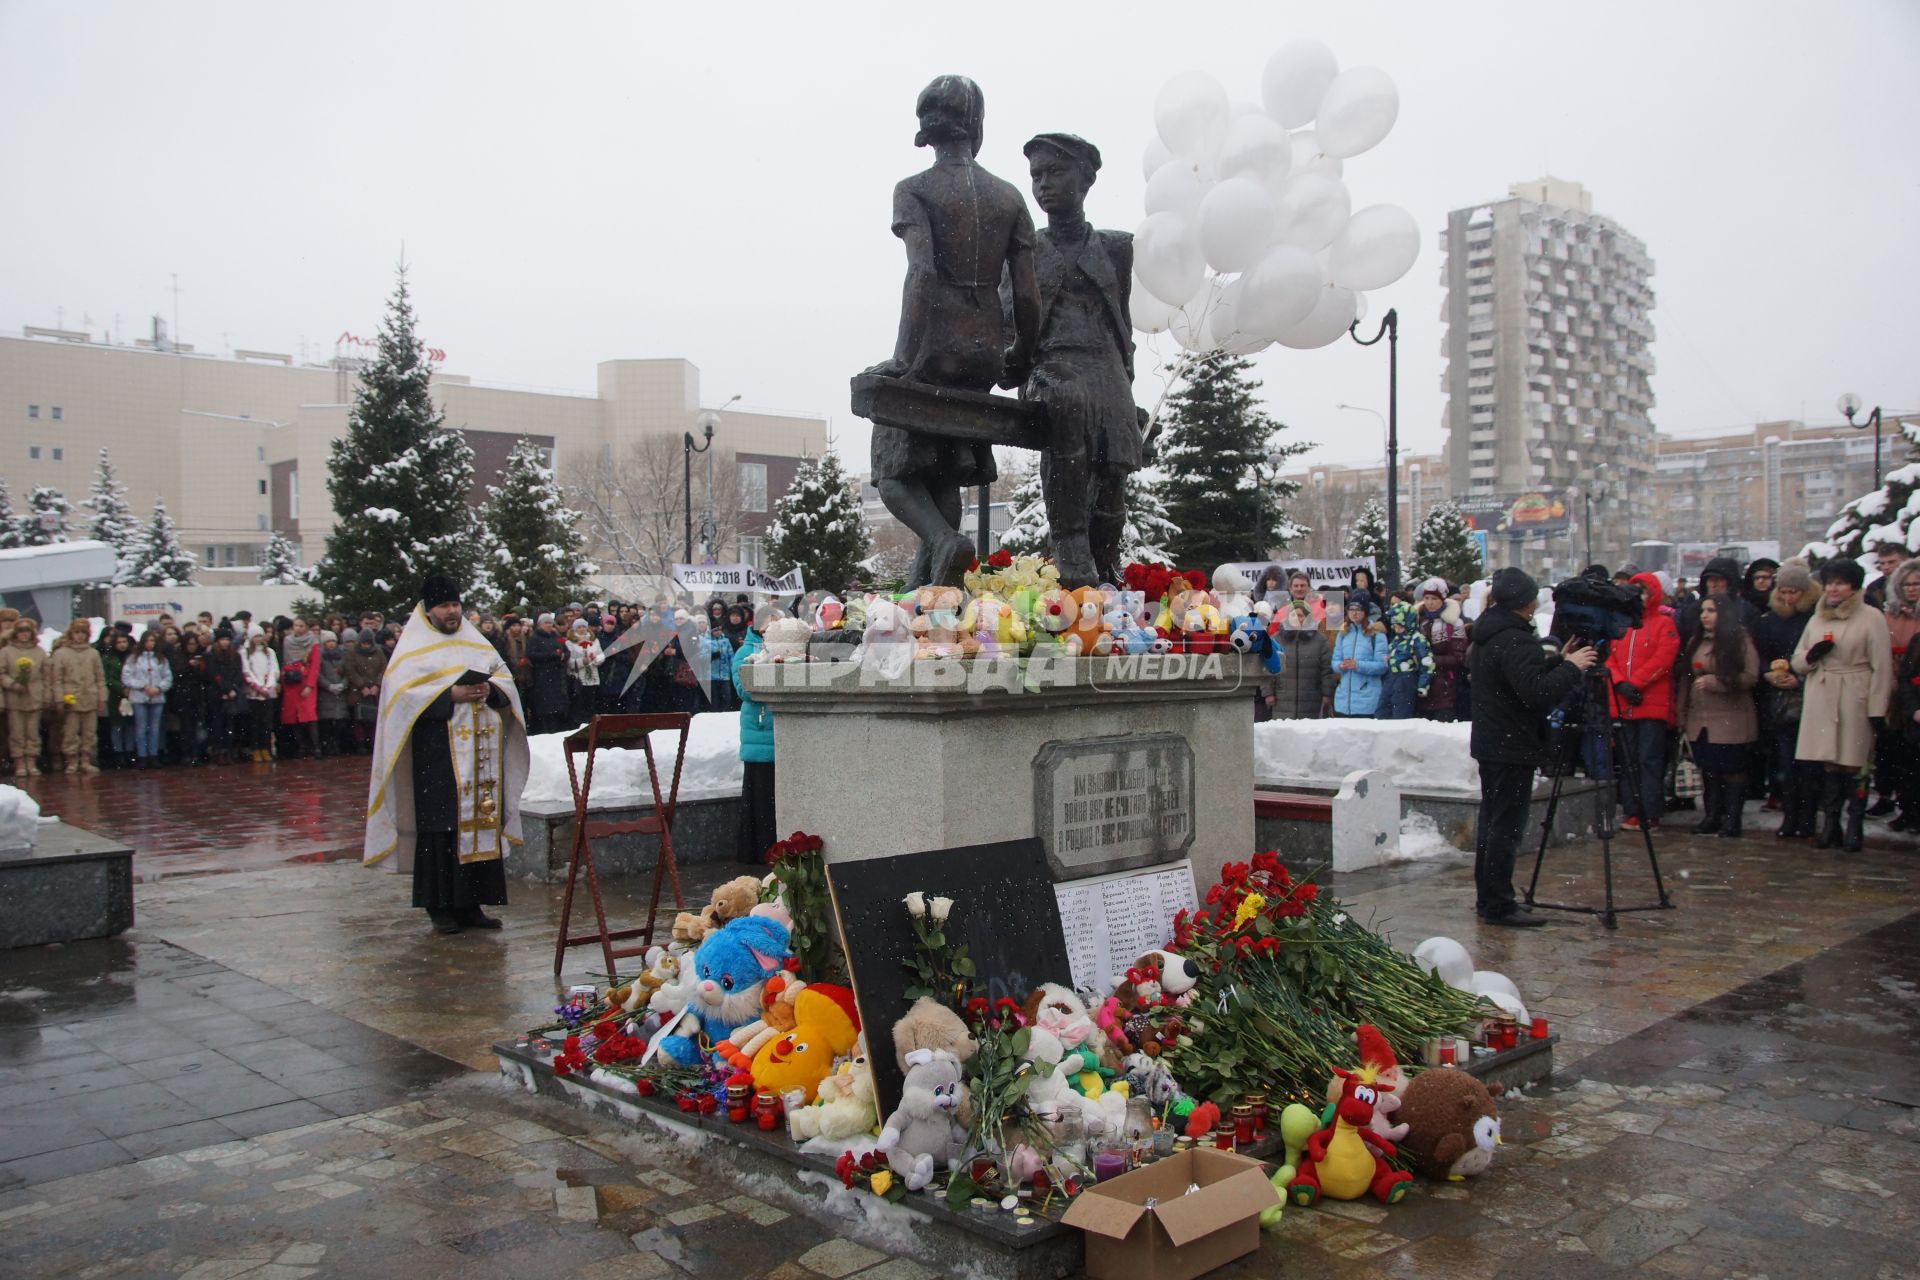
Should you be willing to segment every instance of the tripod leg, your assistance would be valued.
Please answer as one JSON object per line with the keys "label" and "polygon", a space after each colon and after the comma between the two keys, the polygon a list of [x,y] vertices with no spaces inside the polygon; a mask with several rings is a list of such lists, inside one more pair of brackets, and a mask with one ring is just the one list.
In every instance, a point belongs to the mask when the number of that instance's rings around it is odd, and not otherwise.
{"label": "tripod leg", "polygon": [[1622,760],[1622,773],[1627,781],[1636,810],[1642,815],[1641,830],[1655,882],[1660,906],[1669,909],[1673,905],[1665,889],[1652,836],[1649,814],[1641,784],[1637,748],[1630,735],[1621,733],[1621,723],[1615,722],[1613,728],[1614,742]]}
{"label": "tripod leg", "polygon": [[1564,775],[1556,775],[1553,780],[1547,807],[1541,827],[1541,834],[1537,849],[1535,866],[1529,880],[1525,896],[1526,906],[1534,906],[1536,888],[1549,842],[1564,780]]}

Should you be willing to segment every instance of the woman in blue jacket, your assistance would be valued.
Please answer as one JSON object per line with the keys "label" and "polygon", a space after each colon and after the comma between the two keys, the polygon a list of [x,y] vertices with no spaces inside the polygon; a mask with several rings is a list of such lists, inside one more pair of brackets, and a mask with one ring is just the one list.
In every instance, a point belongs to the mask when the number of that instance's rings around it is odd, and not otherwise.
{"label": "woman in blue jacket", "polygon": [[1334,717],[1373,718],[1378,710],[1387,666],[1387,641],[1379,625],[1370,621],[1373,602],[1365,591],[1355,591],[1347,597],[1344,625],[1336,637],[1331,654],[1331,665],[1339,680],[1333,699]]}
{"label": "woman in blue jacket", "polygon": [[756,617],[738,650],[732,656],[731,679],[740,701],[739,720],[739,752],[743,765],[743,785],[736,859],[743,864],[764,865],[768,848],[779,838],[775,810],[775,791],[773,714],[769,708],[751,697],[741,680],[744,672],[763,646],[763,632],[774,611],[767,610],[767,616]]}

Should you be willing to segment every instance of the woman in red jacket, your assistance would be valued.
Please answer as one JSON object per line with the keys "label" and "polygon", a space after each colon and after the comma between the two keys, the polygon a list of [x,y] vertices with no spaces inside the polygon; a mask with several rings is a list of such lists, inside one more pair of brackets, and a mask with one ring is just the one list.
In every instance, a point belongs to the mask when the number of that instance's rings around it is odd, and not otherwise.
{"label": "woman in red jacket", "polygon": [[1664,804],[1668,733],[1674,705],[1673,667],[1679,651],[1679,637],[1669,610],[1664,607],[1662,586],[1652,573],[1634,575],[1629,582],[1641,590],[1644,601],[1642,622],[1610,646],[1606,663],[1613,683],[1614,715],[1622,720],[1623,739],[1635,759],[1639,794],[1638,804],[1626,782],[1624,762],[1618,771],[1622,778],[1620,801],[1626,812],[1622,829],[1657,828]]}

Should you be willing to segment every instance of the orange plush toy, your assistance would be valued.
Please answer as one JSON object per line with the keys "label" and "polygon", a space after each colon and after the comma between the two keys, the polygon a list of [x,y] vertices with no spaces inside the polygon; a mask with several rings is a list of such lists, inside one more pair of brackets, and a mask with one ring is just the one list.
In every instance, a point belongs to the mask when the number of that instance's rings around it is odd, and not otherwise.
{"label": "orange plush toy", "polygon": [[1071,621],[1062,638],[1070,654],[1076,656],[1103,656],[1111,651],[1112,641],[1105,619],[1105,602],[1100,591],[1092,587],[1082,587],[1071,590],[1072,611]]}
{"label": "orange plush toy", "polygon": [[814,1101],[820,1083],[832,1072],[836,1058],[852,1051],[859,1035],[859,1019],[851,989],[833,984],[812,984],[800,992],[793,1004],[796,1024],[791,1031],[763,1046],[754,1057],[751,1072],[756,1087],[784,1098],[794,1091],[800,1091],[809,1105]]}

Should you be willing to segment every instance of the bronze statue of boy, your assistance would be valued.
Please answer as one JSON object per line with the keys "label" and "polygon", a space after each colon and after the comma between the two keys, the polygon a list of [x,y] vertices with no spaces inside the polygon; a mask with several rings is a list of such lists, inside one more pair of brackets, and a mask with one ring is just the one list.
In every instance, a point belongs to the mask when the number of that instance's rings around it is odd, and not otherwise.
{"label": "bronze statue of boy", "polygon": [[[918,96],[916,145],[934,148],[932,166],[896,185],[892,229],[906,244],[908,267],[895,354],[867,372],[975,392],[1019,385],[1025,379],[1039,326],[1039,293],[1034,276],[1034,226],[1018,189],[984,170],[976,161],[983,139],[984,99],[978,85],[963,76],[940,76]],[[972,542],[959,531],[962,486],[991,483],[996,474],[990,446],[876,423],[872,431],[872,476],[889,511],[920,538],[920,547],[905,584],[910,589],[930,582],[957,585],[973,554]],[[1011,304],[1003,306],[1003,281]]]}

